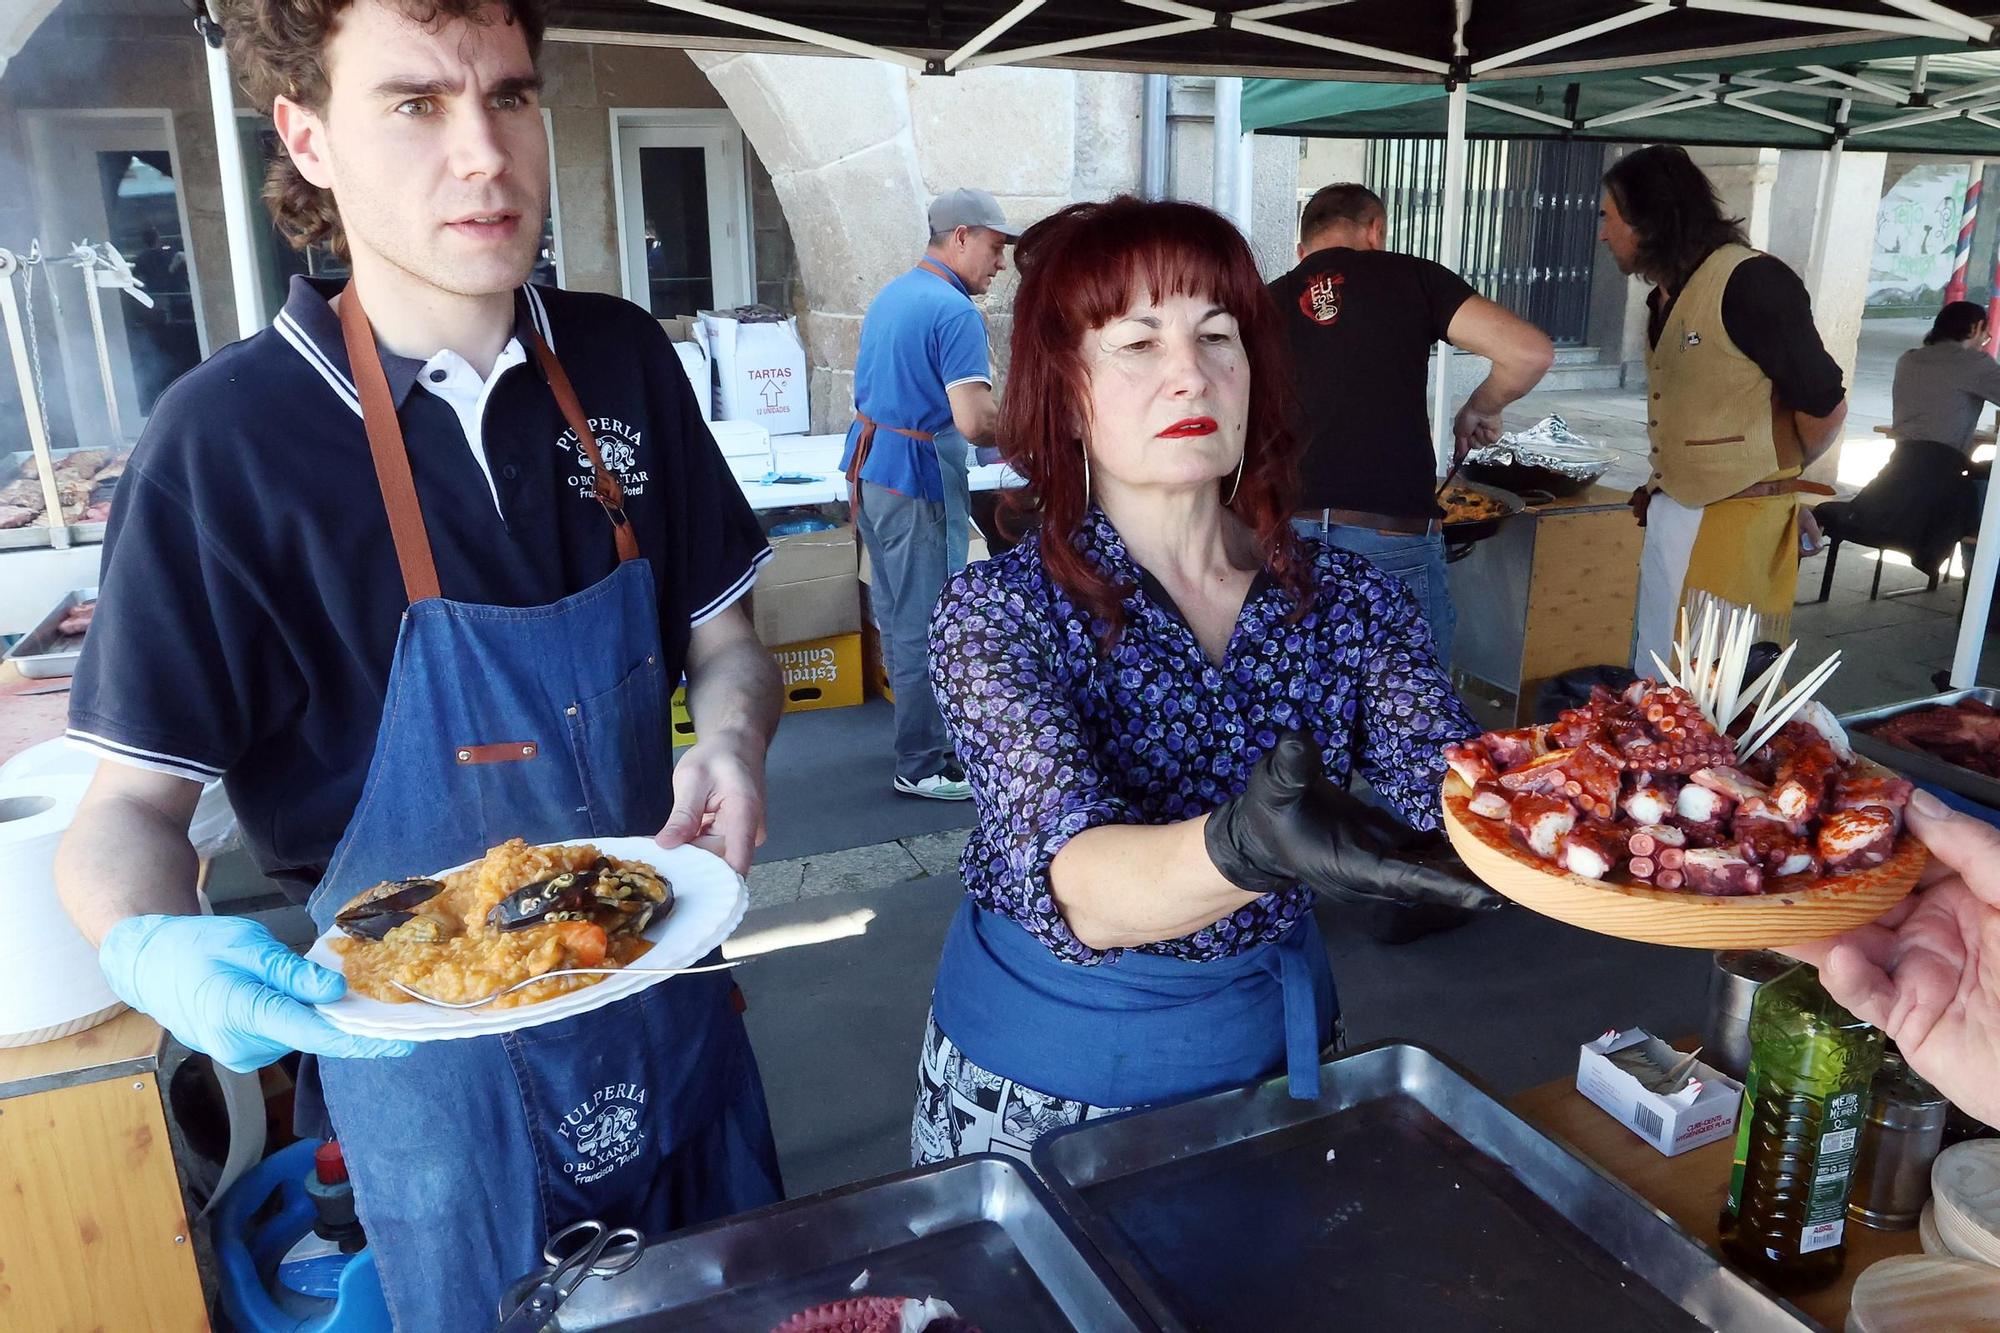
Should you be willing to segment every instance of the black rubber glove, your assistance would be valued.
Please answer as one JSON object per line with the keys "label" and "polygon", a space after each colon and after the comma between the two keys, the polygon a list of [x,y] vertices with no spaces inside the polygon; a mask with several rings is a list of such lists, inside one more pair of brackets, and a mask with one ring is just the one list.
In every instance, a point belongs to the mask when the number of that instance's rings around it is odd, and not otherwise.
{"label": "black rubber glove", "polygon": [[1473,910],[1497,909],[1504,900],[1479,884],[1396,854],[1420,836],[1385,813],[1340,790],[1325,777],[1320,747],[1303,731],[1286,732],[1253,769],[1245,790],[1211,813],[1205,831],[1206,851],[1222,876],[1248,893],[1270,893],[1300,884],[1339,900],[1445,905]]}

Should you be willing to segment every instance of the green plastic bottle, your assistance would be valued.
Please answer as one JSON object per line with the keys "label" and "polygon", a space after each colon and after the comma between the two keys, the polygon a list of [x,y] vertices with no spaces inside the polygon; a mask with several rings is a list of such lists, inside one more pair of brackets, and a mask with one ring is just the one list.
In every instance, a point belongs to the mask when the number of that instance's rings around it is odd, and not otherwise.
{"label": "green plastic bottle", "polygon": [[1832,1283],[1844,1266],[1846,1210],[1871,1084],[1884,1052],[1884,1034],[1850,1014],[1826,993],[1814,968],[1803,964],[1759,989],[1748,1021],[1752,1052],[1740,1113],[1729,1196],[1719,1223],[1722,1251],[1738,1266],[1774,1288],[1787,1293],[1807,1291]]}

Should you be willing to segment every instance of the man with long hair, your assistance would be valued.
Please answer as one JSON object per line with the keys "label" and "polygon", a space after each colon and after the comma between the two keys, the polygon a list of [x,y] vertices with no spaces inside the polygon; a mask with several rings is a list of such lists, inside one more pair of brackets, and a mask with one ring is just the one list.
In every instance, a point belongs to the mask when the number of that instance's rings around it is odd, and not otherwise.
{"label": "man with long hair", "polygon": [[1633,509],[1646,530],[1637,612],[1635,670],[1654,673],[1653,655],[1667,661],[1681,607],[1697,612],[1712,600],[1749,608],[1760,615],[1760,638],[1786,638],[1798,571],[1798,494],[1832,492],[1800,475],[1837,440],[1847,411],[1841,373],[1817,334],[1805,285],[1782,261],[1751,249],[1739,220],[1727,216],[1711,183],[1680,146],[1654,145],[1623,157],[1604,175],[1601,236],[1622,272],[1650,280],[1647,367],[1651,476],[1633,495]]}
{"label": "man with long hair", "polygon": [[[769,552],[657,321],[621,299],[529,286],[548,200],[548,154],[536,61],[545,18],[539,0],[233,0],[224,17],[233,60],[285,146],[265,191],[279,229],[296,243],[329,242],[352,266],[346,282],[295,279],[276,325],[219,352],[164,393],[130,462],[104,548],[101,600],[71,698],[70,735],[104,760],[59,853],[60,892],[118,996],[229,1068],[251,1070],[300,1050],[318,1059],[299,1079],[305,1133],[337,1133],[394,1326],[409,1333],[493,1328],[505,1284],[537,1267],[544,1237],[585,1217],[659,1232],[776,1200],[781,1190],[762,1088],[726,975],[679,976],[575,1018],[496,1035],[412,1044],[347,1035],[316,1010],[345,993],[342,976],[294,954],[253,919],[200,914],[187,823],[204,780],[222,776],[254,857],[326,929],[347,902],[382,881],[432,873],[506,842],[639,835],[710,845],[741,872],[762,833],[764,754],[779,711],[776,672],[738,601]],[[685,671],[701,740],[673,765],[666,694]]]}

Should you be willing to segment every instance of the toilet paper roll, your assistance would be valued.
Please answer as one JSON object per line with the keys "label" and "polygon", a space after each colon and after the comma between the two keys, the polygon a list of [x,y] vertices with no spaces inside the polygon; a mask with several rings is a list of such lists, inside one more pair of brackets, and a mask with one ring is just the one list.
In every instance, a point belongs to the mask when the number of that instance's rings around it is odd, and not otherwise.
{"label": "toilet paper roll", "polygon": [[69,920],[57,898],[53,869],[57,846],[72,821],[89,781],[83,776],[48,775],[0,781],[0,920],[6,924],[0,931],[0,1046],[24,1045],[73,1032],[110,1016],[123,1007],[104,982],[94,949]]}

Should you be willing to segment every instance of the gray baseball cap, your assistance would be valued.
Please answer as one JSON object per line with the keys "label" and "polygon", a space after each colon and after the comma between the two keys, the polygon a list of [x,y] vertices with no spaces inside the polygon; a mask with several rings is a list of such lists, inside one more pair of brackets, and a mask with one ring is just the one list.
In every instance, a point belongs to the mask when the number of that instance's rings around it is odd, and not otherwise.
{"label": "gray baseball cap", "polygon": [[1009,224],[997,200],[988,192],[973,188],[960,188],[941,195],[931,203],[928,213],[930,235],[937,235],[960,226],[987,228],[1001,234],[1010,242],[1018,238],[1021,230]]}

